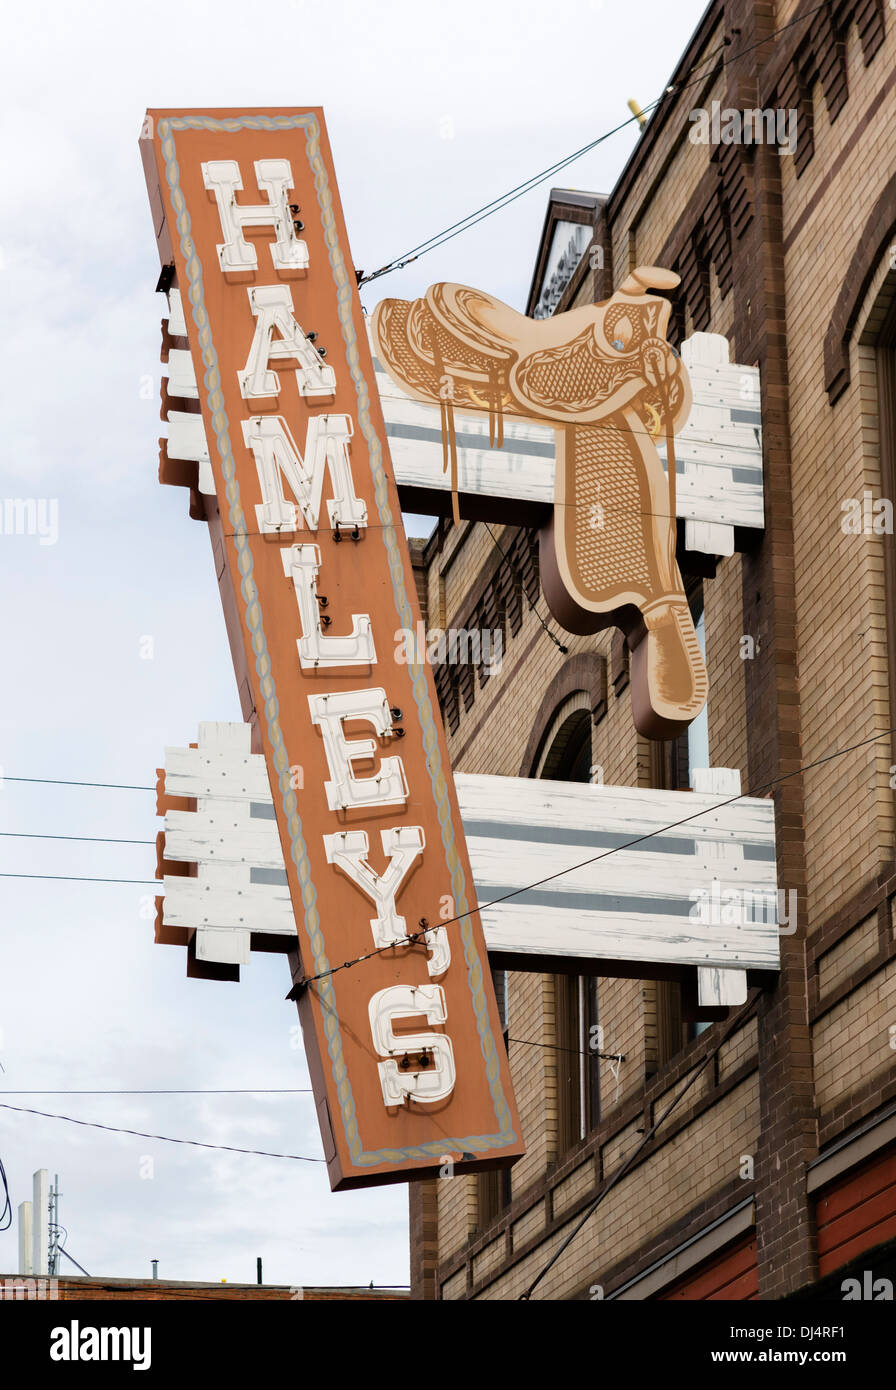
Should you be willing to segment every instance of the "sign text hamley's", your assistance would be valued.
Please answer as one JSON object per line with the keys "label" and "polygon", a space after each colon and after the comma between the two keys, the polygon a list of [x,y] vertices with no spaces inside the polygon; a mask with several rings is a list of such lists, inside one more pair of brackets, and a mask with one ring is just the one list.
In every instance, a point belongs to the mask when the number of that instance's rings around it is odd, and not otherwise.
{"label": "sign text hamley's", "polygon": [[[160,254],[180,291],[216,487],[219,574],[234,657],[248,677],[256,734],[267,763],[298,933],[297,997],[331,1184],[343,1189],[422,1175],[450,1156],[458,1170],[512,1163],[524,1150],[431,671],[425,662],[399,664],[392,658],[395,627],[416,631],[419,610],[322,111],[277,109],[248,114],[219,110],[149,111],[140,140]],[[377,954],[347,970],[333,968],[382,946]]]}

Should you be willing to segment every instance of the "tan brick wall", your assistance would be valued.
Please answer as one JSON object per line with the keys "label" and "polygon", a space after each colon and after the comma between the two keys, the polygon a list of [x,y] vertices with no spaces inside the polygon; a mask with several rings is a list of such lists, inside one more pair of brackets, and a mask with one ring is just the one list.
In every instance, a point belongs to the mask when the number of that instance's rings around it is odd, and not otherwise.
{"label": "tan brick wall", "polygon": [[510,972],[507,991],[510,1065],[527,1152],[512,1170],[512,1190],[515,1197],[537,1179],[546,1169],[548,1161],[556,1157],[557,1094],[554,1022],[553,978],[539,974]]}
{"label": "tan brick wall", "polygon": [[[614,286],[637,264],[648,265],[658,263],[663,246],[708,167],[711,146],[693,144],[687,136],[693,125],[688,121],[688,113],[698,101],[699,85],[688,88],[676,104],[676,114],[671,123],[668,141],[660,142],[641,167],[623,207],[617,210],[612,228]],[[723,31],[720,23],[710,35],[704,49],[704,55],[719,48]],[[706,96],[704,104],[708,110],[710,101],[723,97],[722,84],[717,80]],[[698,72],[708,73],[712,68],[697,59]]]}
{"label": "tan brick wall", "polygon": [[[712,146],[691,143],[688,133],[694,128],[687,115],[697,101],[701,88],[692,86],[676,106],[680,114],[673,119],[671,139],[674,143],[674,152],[663,170],[662,182],[656,185],[654,194],[629,225],[635,237],[638,264],[651,265],[661,263],[661,253],[672,229],[680,219],[681,211],[694,195],[709,165]],[[650,187],[668,157],[667,148],[655,151],[637,180],[633,202],[641,199],[643,188]],[[703,108],[709,111],[711,101],[722,96],[722,81],[717,81],[703,102]],[[618,221],[614,228],[614,263],[618,264],[619,249],[622,245],[621,228]],[[709,48],[717,47],[721,36],[710,40]]]}
{"label": "tan brick wall", "polygon": [[543,1200],[534,1204],[526,1214],[519,1220],[513,1223],[512,1234],[514,1248],[520,1248],[544,1227],[546,1216],[545,1202]]}
{"label": "tan brick wall", "polygon": [[[892,159],[892,124],[883,110],[839,164],[838,156],[873,104],[896,56],[891,12],[885,49],[866,69],[853,25],[847,45],[850,97],[832,128],[823,101],[815,102],[815,154],[799,180],[792,160],[783,159],[785,237],[823,185],[823,192],[786,257],[796,575],[803,757],[806,764],[888,727],[883,589],[880,538],[843,534],[841,504],[845,498],[861,498],[865,486],[881,492],[876,440],[867,423],[868,395],[874,384],[865,374],[832,408],[819,382],[822,344],[843,277],[880,186],[881,160]],[[885,794],[890,755],[884,742],[806,773],[806,842],[810,930],[892,853],[892,797]]]}
{"label": "tan brick wall", "polygon": [[879,944],[878,931],[878,919],[876,911],[870,915],[833,948],[819,957],[818,964],[819,998],[823,1000],[856,970],[877,954]]}
{"label": "tan brick wall", "polygon": [[453,1177],[440,1179],[437,1186],[438,1212],[438,1232],[440,1259],[444,1260],[461,1248],[476,1230],[478,1215],[477,1204],[477,1179],[475,1175],[459,1175]]}
{"label": "tan brick wall", "polygon": [[589,1157],[554,1189],[553,1199],[555,1216],[559,1216],[580,1197],[593,1188],[595,1177],[595,1163],[593,1157]]}
{"label": "tan brick wall", "polygon": [[648,1039],[645,1026],[645,996],[652,992],[652,984],[626,979],[601,979],[598,988],[598,1013],[603,1032],[603,1052],[624,1057],[622,1062],[603,1061],[600,1066],[601,1112],[603,1117],[607,1117],[643,1086],[646,1074],[647,1050]]}
{"label": "tan brick wall", "polygon": [[[815,101],[814,156],[799,179],[792,158],[781,158],[784,235],[798,229],[785,259],[789,355],[796,605],[802,761],[809,764],[886,728],[889,722],[884,590],[884,546],[879,536],[847,536],[840,527],[843,499],[881,490],[873,347],[860,341],[862,324],[885,277],[882,265],[869,290],[852,347],[852,383],[833,409],[823,388],[823,345],[832,311],[869,212],[896,159],[896,101],[892,94],[842,162],[838,157],[857,131],[896,62],[896,17],[888,9],[886,47],[866,69],[853,25],[847,43],[849,98],[832,127],[822,98]],[[753,1074],[620,1183],[540,1289],[539,1297],[563,1297],[609,1269],[739,1173],[740,1155],[755,1153],[758,1130],[758,1074]],[[894,855],[894,797],[887,780],[893,755],[886,739],[873,746],[806,771],[804,820],[808,898],[803,930],[816,930]],[[480,688],[448,746],[457,769],[517,776],[544,693],[566,660],[527,610],[519,633],[507,636],[502,673]],[[655,262],[709,165],[710,148],[689,144],[685,108],[681,120],[650,154],[612,223],[612,266],[616,285],[634,264]],[[743,591],[747,567],[738,555],[720,561],[715,578],[705,580],[710,754],[714,766],[740,768],[748,787],[745,636]],[[896,1063],[887,1028],[896,1021],[892,964],[820,1019],[813,1031],[818,1105],[823,1112]],[[602,1114],[606,1116],[640,1089],[657,1052],[654,986],[635,981],[600,980],[598,996],[605,1051],[626,1054],[616,1078],[609,1063],[601,1063]],[[556,1065],[550,1047],[511,1043],[510,1060],[528,1151],[512,1175],[514,1201],[544,1179],[558,1159]],[[430,620],[448,626],[495,552],[484,526],[450,531],[427,576]],[[649,786],[649,748],[632,726],[629,689],[617,696],[609,680],[607,714],[592,732],[592,755],[608,783]],[[552,977],[513,975],[510,981],[511,1036],[541,1045],[555,1041]],[[453,1180],[438,1187],[442,1260],[459,1249],[476,1226],[475,1181]],[[874,915],[820,959],[819,982],[824,997],[878,949]],[[515,1298],[562,1238],[562,1231],[488,1289],[488,1298]],[[722,1047],[717,1070],[722,1082],[757,1053],[754,1020]],[[730,334],[734,320],[733,294],[722,296],[714,268],[710,274],[711,330]],[[611,633],[581,639],[560,632],[540,598],[539,611],[572,654],[596,650],[609,661]],[[603,1148],[607,1174],[640,1142],[640,1117]],[[544,1203],[513,1226],[518,1247],[541,1227]],[[685,1110],[693,1110],[709,1080],[710,1067],[688,1094]],[[578,1171],[565,1181],[558,1211],[585,1179]],[[456,1275],[442,1296],[465,1297],[465,1280]],[[777,24],[792,18],[797,0],[786,0],[776,11]],[[706,53],[721,42],[719,27],[707,38]],[[764,596],[748,593],[762,620]],[[719,84],[703,102],[725,98]],[[513,533],[492,527],[502,544]],[[480,1272],[495,1253],[480,1255]]]}
{"label": "tan brick wall", "polygon": [[478,1282],[485,1278],[503,1262],[506,1248],[506,1242],[503,1234],[475,1256],[473,1263],[473,1273],[474,1281]]}
{"label": "tan brick wall", "polygon": [[[619,1182],[537,1290],[537,1299],[563,1299],[591,1283],[600,1283],[602,1271],[608,1271],[643,1241],[645,1231],[663,1228],[739,1174],[741,1156],[755,1152],[758,1116],[758,1079],[749,1078],[726,1097],[708,1114],[700,1117]],[[514,1300],[547,1263],[548,1258],[573,1226],[572,1220],[530,1255],[487,1288],[482,1296],[487,1299]]]}
{"label": "tan brick wall", "polygon": [[757,1051],[757,1024],[755,1016],[741,1029],[736,1032],[719,1050],[718,1065],[719,1080],[723,1081],[751,1058],[755,1059]]}
{"label": "tan brick wall", "polygon": [[891,1046],[890,1026],[896,1024],[896,961],[892,961],[817,1021],[813,1029],[813,1046],[817,1100],[820,1112],[824,1114],[839,1100],[874,1078],[896,1073],[896,1053]]}

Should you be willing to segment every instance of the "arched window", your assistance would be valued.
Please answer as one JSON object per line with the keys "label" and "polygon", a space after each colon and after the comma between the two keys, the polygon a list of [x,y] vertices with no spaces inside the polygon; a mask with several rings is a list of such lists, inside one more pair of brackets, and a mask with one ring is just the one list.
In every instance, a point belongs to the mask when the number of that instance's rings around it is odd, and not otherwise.
{"label": "arched window", "polygon": [[531,775],[543,779],[571,782],[590,782],[592,767],[592,745],[591,740],[592,720],[589,697],[585,691],[575,693],[561,704],[545,734],[541,751]]}

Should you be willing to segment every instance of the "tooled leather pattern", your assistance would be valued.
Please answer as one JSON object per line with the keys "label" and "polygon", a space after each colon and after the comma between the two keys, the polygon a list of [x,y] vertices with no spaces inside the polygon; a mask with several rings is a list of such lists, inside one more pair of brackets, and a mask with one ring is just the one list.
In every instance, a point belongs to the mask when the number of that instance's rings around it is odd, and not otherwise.
{"label": "tooled leather pattern", "polygon": [[568,416],[594,409],[607,401],[624,385],[642,376],[638,358],[609,361],[598,351],[593,328],[590,324],[576,339],[547,350],[530,354],[517,368],[516,378],[519,388],[530,401],[537,402],[540,409]]}
{"label": "tooled leather pattern", "polygon": [[462,387],[467,381],[480,385],[486,383],[494,376],[496,365],[494,358],[485,355],[469,344],[465,337],[456,336],[443,327],[432,314],[424,300],[418,299],[411,304],[408,315],[406,329],[408,344],[417,359],[417,372],[429,370],[431,386],[436,367],[432,344],[438,348],[444,371],[453,377],[455,387]]}

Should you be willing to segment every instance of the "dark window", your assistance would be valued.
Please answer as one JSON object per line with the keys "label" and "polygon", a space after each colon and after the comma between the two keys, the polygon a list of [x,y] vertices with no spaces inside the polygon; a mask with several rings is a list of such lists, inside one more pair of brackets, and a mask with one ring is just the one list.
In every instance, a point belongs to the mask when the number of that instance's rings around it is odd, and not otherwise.
{"label": "dark window", "polygon": [[[510,1168],[496,1168],[482,1171],[478,1176],[478,1225],[480,1230],[484,1230],[496,1220],[510,1203],[512,1195],[512,1176]],[[507,971],[493,968],[491,972],[505,1048],[508,1044],[508,1008]]]}
{"label": "dark window", "polygon": [[[597,977],[574,975],[555,976],[557,1089],[558,1097],[558,1148],[562,1154],[598,1124],[600,1115],[600,1061],[591,1043],[597,1039]],[[554,734],[541,766],[540,778],[581,783],[590,783],[592,774],[592,717],[589,708],[572,712]]]}
{"label": "dark window", "polygon": [[558,1150],[562,1154],[596,1127],[600,1119],[600,1036],[598,1026],[598,977],[577,975],[555,977],[556,1025],[557,1052],[556,1061],[558,1104]]}
{"label": "dark window", "polygon": [[571,782],[589,782],[591,778],[591,713],[586,709],[575,711],[568,716],[553,737],[538,775],[543,779]]}

